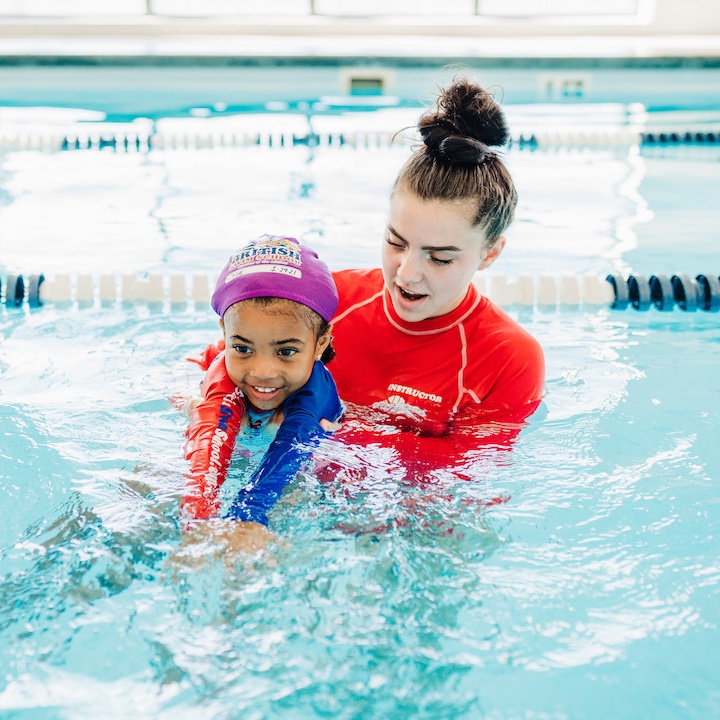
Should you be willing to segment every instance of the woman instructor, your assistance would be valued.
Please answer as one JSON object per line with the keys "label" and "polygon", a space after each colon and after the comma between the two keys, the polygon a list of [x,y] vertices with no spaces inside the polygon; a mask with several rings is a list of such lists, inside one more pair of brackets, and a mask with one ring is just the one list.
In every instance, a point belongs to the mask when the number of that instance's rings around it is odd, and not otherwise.
{"label": "woman instructor", "polygon": [[402,168],[394,184],[382,248],[382,268],[370,270],[345,270],[333,273],[341,301],[333,321],[333,342],[337,355],[330,368],[343,401],[382,409],[398,427],[432,437],[451,435],[454,427],[485,425],[490,422],[519,424],[537,408],[543,396],[544,362],[541,346],[520,325],[478,292],[472,282],[475,272],[489,267],[506,247],[504,233],[512,221],[518,198],[513,181],[495,148],[505,144],[509,135],[502,110],[486,90],[462,78],[441,92],[434,110],[422,116],[417,125],[423,141]]}

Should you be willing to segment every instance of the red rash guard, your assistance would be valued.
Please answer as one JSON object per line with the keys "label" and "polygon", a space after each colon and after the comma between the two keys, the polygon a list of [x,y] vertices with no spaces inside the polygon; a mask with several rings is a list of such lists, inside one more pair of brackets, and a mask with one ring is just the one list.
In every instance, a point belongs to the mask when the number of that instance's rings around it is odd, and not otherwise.
{"label": "red rash guard", "polygon": [[484,297],[471,285],[463,302],[452,312],[437,318],[411,323],[399,318],[384,287],[381,270],[346,270],[334,273],[341,303],[333,320],[333,343],[337,356],[330,367],[343,400],[364,405],[376,403],[395,405],[401,414],[403,406],[413,406],[425,417],[417,423],[421,431],[433,435],[442,434],[454,418],[476,423],[490,421],[521,422],[535,410],[542,398],[544,378],[543,353],[537,341],[505,313]]}
{"label": "red rash guard", "polygon": [[544,381],[544,360],[541,346],[526,330],[471,286],[459,307],[441,317],[410,323],[399,318],[384,287],[381,269],[365,270],[345,270],[333,273],[341,301],[333,322],[333,345],[338,355],[329,366],[343,402],[372,407],[380,413],[370,421],[361,411],[355,418],[351,404],[342,429],[335,434],[339,440],[360,445],[375,443],[395,448],[414,481],[421,481],[427,471],[454,466],[460,475],[469,453],[483,446],[510,447],[526,419],[541,403]]}

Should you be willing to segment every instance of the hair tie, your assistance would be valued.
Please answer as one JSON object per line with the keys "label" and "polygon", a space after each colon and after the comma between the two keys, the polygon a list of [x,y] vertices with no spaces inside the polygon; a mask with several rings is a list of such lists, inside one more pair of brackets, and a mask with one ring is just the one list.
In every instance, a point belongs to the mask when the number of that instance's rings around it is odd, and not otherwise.
{"label": "hair tie", "polygon": [[421,129],[421,133],[428,152],[431,156],[451,164],[478,165],[494,155],[489,146],[481,141],[471,137],[450,133],[439,124]]}

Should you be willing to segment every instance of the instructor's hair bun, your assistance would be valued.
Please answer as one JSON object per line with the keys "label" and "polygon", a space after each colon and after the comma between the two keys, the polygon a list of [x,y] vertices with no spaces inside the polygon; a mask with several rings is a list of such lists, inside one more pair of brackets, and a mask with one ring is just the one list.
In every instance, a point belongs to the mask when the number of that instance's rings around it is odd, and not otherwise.
{"label": "instructor's hair bun", "polygon": [[456,81],[442,91],[437,101],[435,110],[422,116],[417,125],[429,154],[437,158],[452,164],[479,164],[495,154],[490,148],[504,145],[509,137],[509,132],[503,112],[498,104],[488,92],[476,84],[464,78]]}

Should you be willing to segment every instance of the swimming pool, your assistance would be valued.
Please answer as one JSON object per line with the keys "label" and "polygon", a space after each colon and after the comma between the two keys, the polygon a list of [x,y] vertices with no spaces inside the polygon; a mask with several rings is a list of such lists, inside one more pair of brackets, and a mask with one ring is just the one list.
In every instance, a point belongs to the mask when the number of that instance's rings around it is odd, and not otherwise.
{"label": "swimming pool", "polygon": [[[192,303],[104,302],[94,300],[0,309],[0,505],[7,514],[0,533],[0,710],[6,717],[387,718],[707,718],[720,713],[717,676],[720,579],[718,505],[720,401],[717,366],[720,331],[717,313],[510,304],[507,309],[541,341],[547,356],[547,397],[510,454],[480,448],[469,467],[477,482],[459,482],[449,471],[432,490],[408,485],[390,458],[369,452],[361,459],[369,473],[362,486],[302,476],[274,512],[271,528],[288,543],[268,561],[227,569],[217,557],[200,568],[170,566],[168,560],[178,545],[177,498],[184,468],[181,450],[184,421],[167,399],[184,382],[178,361],[216,337],[217,321],[210,311]],[[264,110],[239,116],[154,118],[152,132],[194,141],[138,150],[60,150],[5,147],[0,153],[0,271],[77,275],[215,273],[239,239],[263,232],[293,232],[317,248],[333,267],[375,265],[390,182],[408,150],[404,143],[286,144],[217,140],[260,131],[286,137],[307,132],[308,114]],[[616,142],[633,122],[718,129],[689,107],[642,120],[642,109],[622,103],[508,106],[514,133],[561,128],[563,142],[513,146],[506,155],[521,192],[518,216],[495,276],[717,273],[718,149],[713,145]],[[379,137],[413,123],[417,108],[396,107],[313,115],[313,130],[324,137],[359,132]],[[37,137],[78,132],[78,117],[30,108]],[[591,125],[600,126],[611,141],[575,142]]]}

